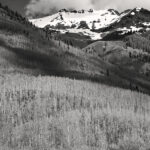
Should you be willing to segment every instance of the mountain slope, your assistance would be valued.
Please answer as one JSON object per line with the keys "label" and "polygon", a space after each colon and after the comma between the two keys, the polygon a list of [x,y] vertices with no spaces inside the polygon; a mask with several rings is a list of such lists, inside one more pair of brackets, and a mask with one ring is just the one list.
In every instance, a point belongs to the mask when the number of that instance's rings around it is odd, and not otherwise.
{"label": "mountain slope", "polygon": [[82,50],[95,57],[99,57],[100,58],[109,65],[109,67],[107,66],[110,73],[110,77],[113,73],[114,75],[113,81],[114,79],[119,77],[129,82],[131,90],[133,88],[145,87],[149,92],[150,86],[150,67],[149,69],[150,63],[150,53],[145,51],[145,50],[134,48],[132,48],[126,45],[126,42],[120,41],[99,41],[89,45]]}
{"label": "mountain slope", "polygon": [[137,32],[141,33],[146,32],[150,30],[150,11],[143,8],[134,8],[133,10],[129,10],[125,13],[123,13],[122,17],[116,22],[112,23],[109,27],[107,27],[100,31],[107,32],[105,31],[110,32],[102,39],[107,40],[113,40],[123,38],[127,35],[132,35],[132,34]]}

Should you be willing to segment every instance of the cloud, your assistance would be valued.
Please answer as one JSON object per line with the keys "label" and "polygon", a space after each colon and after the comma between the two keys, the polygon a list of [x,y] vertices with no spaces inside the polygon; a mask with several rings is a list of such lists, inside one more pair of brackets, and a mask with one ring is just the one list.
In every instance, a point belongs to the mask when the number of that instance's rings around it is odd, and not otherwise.
{"label": "cloud", "polygon": [[39,14],[47,15],[48,14],[52,14],[56,12],[61,9],[66,8],[85,9],[93,8],[96,9],[104,9],[111,8],[116,9],[120,11],[124,11],[122,10],[133,8],[137,6],[138,7],[143,7],[149,9],[150,9],[150,1],[148,0],[30,0],[30,1],[26,8],[26,15],[29,16],[35,16]]}
{"label": "cloud", "polygon": [[92,2],[94,6],[95,9],[102,9],[111,8],[116,9],[120,11],[123,11],[127,9],[131,9],[137,7],[142,7],[148,9],[150,9],[150,1],[148,0],[92,0]]}
{"label": "cloud", "polygon": [[69,0],[31,0],[27,6],[26,9],[26,15],[28,16],[32,16],[30,15],[35,16],[37,14],[42,12],[43,14],[54,13],[55,13],[55,11],[65,8],[69,8],[82,9],[84,8],[85,9],[93,8],[94,7],[92,3],[91,4],[91,0],[73,0],[75,1]]}
{"label": "cloud", "polygon": [[91,0],[92,4],[93,4],[95,9],[106,9],[110,8],[117,9],[117,6],[120,5],[120,4],[122,0]]}

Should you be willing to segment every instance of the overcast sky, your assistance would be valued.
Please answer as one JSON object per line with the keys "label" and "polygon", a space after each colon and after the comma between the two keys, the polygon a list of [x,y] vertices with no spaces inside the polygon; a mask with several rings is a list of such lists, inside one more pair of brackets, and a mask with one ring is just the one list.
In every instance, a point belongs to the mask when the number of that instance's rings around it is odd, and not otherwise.
{"label": "overcast sky", "polygon": [[0,0],[1,3],[5,5],[7,5],[14,10],[16,10],[22,14],[22,15],[35,16],[38,14],[43,15],[47,14],[51,14],[55,12],[60,9],[65,8],[85,9],[93,8],[94,9],[104,9],[111,8],[119,10],[117,11],[122,11],[126,9],[137,7],[142,7],[146,8],[150,10],[150,0]]}

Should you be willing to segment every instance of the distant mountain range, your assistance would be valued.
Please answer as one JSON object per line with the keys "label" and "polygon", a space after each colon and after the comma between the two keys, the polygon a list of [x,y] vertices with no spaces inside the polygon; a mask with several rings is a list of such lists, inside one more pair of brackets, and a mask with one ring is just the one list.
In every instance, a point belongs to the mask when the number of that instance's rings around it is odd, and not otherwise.
{"label": "distant mountain range", "polygon": [[133,8],[135,9],[130,9],[125,11],[121,13],[113,9],[103,10],[92,10],[94,9],[86,10],[71,10],[63,9],[61,10],[57,13],[53,15],[41,18],[30,20],[35,26],[42,28],[49,28],[50,30],[54,30],[59,31],[63,34],[68,33],[77,33],[82,34],[86,36],[88,36],[93,40],[97,40],[109,38],[108,36],[116,34],[120,37],[127,35],[131,33],[149,31],[150,29],[150,11],[147,10],[143,8]]}

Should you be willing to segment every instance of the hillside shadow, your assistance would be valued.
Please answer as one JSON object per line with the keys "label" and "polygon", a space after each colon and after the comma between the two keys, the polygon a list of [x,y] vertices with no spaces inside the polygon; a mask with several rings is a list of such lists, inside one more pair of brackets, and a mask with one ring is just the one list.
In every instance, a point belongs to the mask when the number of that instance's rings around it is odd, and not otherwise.
{"label": "hillside shadow", "polygon": [[[83,72],[66,70],[65,66],[61,63],[59,63],[63,60],[57,56],[54,55],[56,54],[50,55],[49,55],[36,51],[26,50],[22,48],[14,48],[7,45],[4,41],[0,40],[0,45],[7,49],[7,51],[11,52],[17,56],[12,59],[11,57],[9,60],[10,55],[7,59],[10,63],[16,65],[16,64],[22,68],[23,69],[27,68],[33,70],[32,75],[36,75],[36,76],[40,75],[45,76],[55,76],[71,78],[71,79],[86,80],[98,83],[101,83],[109,86],[122,88],[123,89],[130,89],[130,80],[123,76],[124,77],[120,78],[119,77],[115,79],[113,77],[109,76],[91,75]],[[150,87],[146,87],[146,89],[144,87],[141,91],[141,92],[150,94],[149,90],[147,90]],[[34,73],[34,71],[36,68],[41,71],[38,74]],[[136,88],[132,88],[133,91],[137,91],[137,89]]]}
{"label": "hillside shadow", "polygon": [[63,65],[59,63],[59,58],[58,58],[54,55],[48,55],[41,52],[29,50],[21,48],[14,48],[7,45],[4,41],[0,40],[0,45],[7,49],[7,51],[12,52],[17,58],[18,59],[13,58],[15,59],[10,58],[10,60],[8,55],[7,61],[9,61],[11,63],[22,67],[22,69],[26,68],[33,69],[33,70],[37,68],[38,69],[39,69],[41,74],[44,75],[54,75],[58,72],[62,72],[64,70],[64,66]]}

